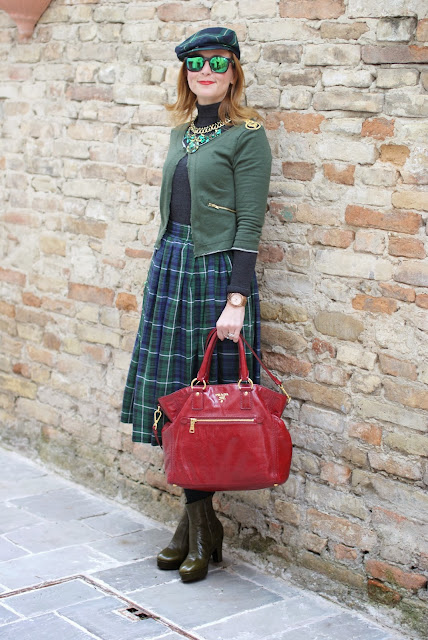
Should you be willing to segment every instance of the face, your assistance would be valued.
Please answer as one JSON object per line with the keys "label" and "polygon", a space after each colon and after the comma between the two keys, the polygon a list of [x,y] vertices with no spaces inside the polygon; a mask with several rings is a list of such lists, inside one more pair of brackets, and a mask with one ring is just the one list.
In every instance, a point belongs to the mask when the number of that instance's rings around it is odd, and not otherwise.
{"label": "face", "polygon": [[[203,105],[212,104],[222,101],[226,94],[230,84],[234,82],[234,72],[233,67],[230,63],[225,73],[214,73],[211,69],[207,60],[202,69],[195,72],[187,70],[187,79],[190,90],[197,96],[198,104]],[[195,53],[195,56],[200,54],[204,57],[209,58],[216,55],[232,58],[231,52],[222,49],[216,50],[207,50]]]}

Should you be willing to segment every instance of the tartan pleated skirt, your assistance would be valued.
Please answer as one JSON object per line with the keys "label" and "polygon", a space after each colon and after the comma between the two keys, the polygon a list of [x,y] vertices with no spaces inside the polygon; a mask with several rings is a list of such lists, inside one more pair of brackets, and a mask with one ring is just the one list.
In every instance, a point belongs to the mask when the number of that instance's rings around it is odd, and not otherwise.
{"label": "tartan pleated skirt", "polygon": [[[153,256],[144,290],[141,317],[125,387],[120,421],[133,424],[132,441],[156,445],[152,432],[153,417],[157,404],[157,398],[189,385],[196,376],[202,362],[206,337],[215,324],[226,303],[228,285],[232,269],[232,251],[219,252],[195,258],[190,226],[170,222],[159,247]],[[212,361],[210,376],[210,384],[237,382],[238,378],[238,346],[231,340],[218,341]],[[247,303],[242,334],[258,354],[260,353],[260,314],[257,281],[254,274]],[[246,347],[246,353],[250,378],[256,383],[260,383],[260,365]]]}

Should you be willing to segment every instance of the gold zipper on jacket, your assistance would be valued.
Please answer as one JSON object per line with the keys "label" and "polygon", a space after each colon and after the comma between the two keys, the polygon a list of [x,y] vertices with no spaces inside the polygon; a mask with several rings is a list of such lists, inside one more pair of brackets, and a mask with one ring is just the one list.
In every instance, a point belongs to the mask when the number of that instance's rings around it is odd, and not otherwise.
{"label": "gold zipper on jacket", "polygon": [[225,419],[217,418],[219,419],[213,418],[205,418],[207,419],[199,418],[190,418],[190,424],[189,433],[195,433],[195,426],[196,422],[210,422],[208,423],[219,422],[233,423],[240,422],[254,422],[256,418],[223,418]]}
{"label": "gold zipper on jacket", "polygon": [[225,210],[229,211],[233,213],[236,213],[236,210],[223,206],[222,206],[209,202],[208,205],[210,207],[221,210]]}

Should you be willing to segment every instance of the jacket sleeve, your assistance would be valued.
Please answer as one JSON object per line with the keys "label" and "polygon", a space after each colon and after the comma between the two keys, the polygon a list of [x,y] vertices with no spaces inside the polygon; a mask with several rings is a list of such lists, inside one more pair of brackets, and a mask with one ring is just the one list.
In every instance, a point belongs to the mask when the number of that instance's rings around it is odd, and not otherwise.
{"label": "jacket sleeve", "polygon": [[271,170],[272,157],[271,150],[264,129],[261,125],[259,129],[248,129],[243,126],[243,132],[238,138],[233,161],[236,203],[236,213],[237,229],[232,249],[257,252],[266,210]]}

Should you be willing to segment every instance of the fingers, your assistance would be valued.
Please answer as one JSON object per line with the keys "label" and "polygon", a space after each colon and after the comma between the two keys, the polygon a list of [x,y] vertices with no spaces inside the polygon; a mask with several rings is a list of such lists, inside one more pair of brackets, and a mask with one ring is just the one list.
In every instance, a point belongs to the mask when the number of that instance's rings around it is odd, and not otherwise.
{"label": "fingers", "polygon": [[218,322],[216,326],[217,331],[217,335],[219,340],[223,341],[226,337],[228,332],[227,328],[223,327]]}
{"label": "fingers", "polygon": [[218,338],[222,341],[225,339],[234,339],[235,337],[235,333],[233,329],[230,329],[226,327],[221,326],[217,326],[217,334]]}
{"label": "fingers", "polygon": [[219,331],[218,327],[217,329],[217,335],[219,340],[223,341],[225,338],[224,334],[222,333],[224,332]]}
{"label": "fingers", "polygon": [[222,341],[225,339],[231,340],[235,342],[236,344],[239,340],[239,337],[240,331],[232,328],[229,328],[217,327],[217,332],[218,338]]}

